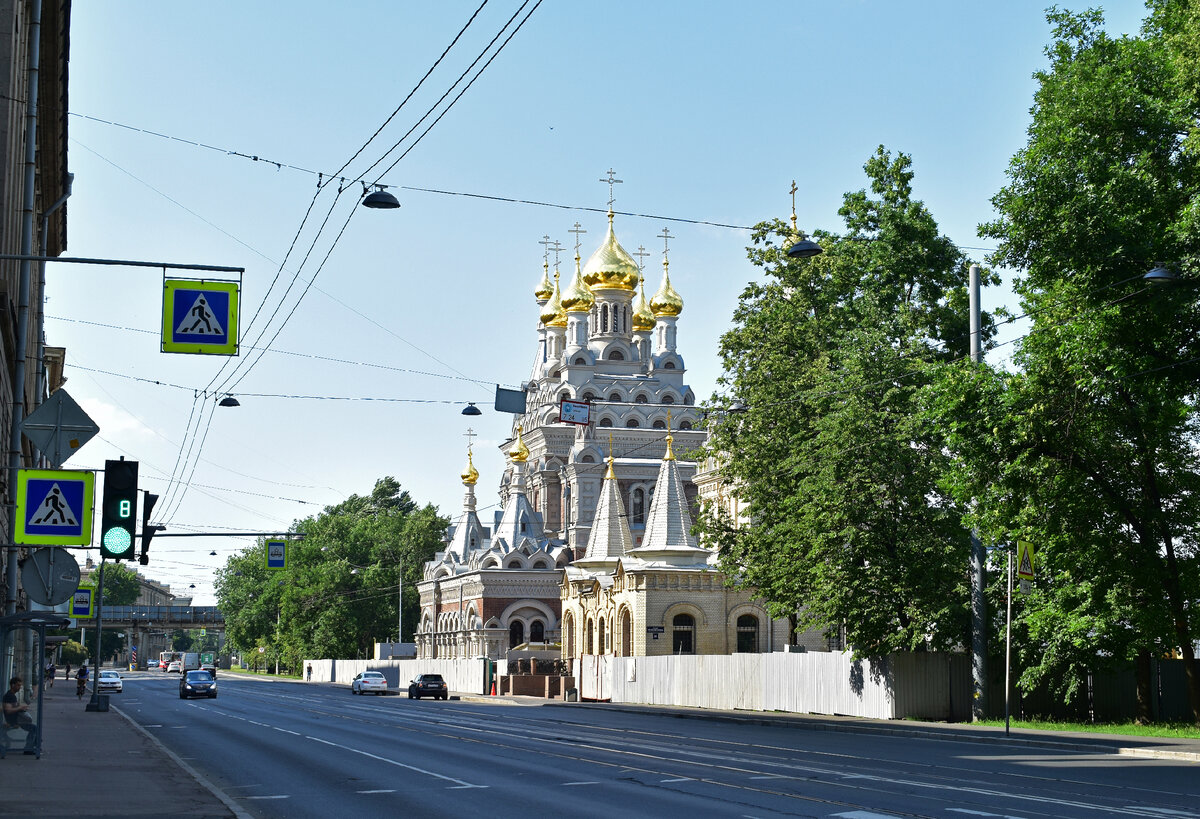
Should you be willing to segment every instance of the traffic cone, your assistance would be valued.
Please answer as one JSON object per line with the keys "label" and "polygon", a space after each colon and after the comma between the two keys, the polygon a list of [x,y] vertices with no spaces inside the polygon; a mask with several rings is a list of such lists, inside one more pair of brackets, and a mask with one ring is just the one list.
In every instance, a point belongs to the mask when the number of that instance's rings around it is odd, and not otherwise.
{"label": "traffic cone", "polygon": [[494,677],[491,683],[491,689],[490,696],[496,696],[496,685]]}

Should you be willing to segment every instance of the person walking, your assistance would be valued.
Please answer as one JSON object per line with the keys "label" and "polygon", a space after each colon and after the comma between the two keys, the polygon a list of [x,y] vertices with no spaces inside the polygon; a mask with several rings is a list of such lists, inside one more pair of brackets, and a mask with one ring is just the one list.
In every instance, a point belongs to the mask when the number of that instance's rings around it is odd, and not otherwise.
{"label": "person walking", "polygon": [[310,662],[307,667],[307,681],[311,681],[312,677],[313,669]]}

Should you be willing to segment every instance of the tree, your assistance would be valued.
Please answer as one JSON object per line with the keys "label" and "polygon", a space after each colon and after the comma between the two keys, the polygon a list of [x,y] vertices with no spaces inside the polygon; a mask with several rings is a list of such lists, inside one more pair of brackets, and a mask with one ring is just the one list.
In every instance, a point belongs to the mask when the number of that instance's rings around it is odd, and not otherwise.
{"label": "tree", "polygon": [[992,199],[1001,217],[980,231],[1000,241],[993,260],[1026,272],[1014,286],[1034,326],[1014,353],[1015,374],[971,366],[948,369],[931,395],[931,416],[957,457],[948,488],[962,502],[972,499],[971,521],[995,539],[1029,539],[1041,548],[1038,590],[1022,604],[1024,683],[1050,679],[1070,698],[1088,669],[1137,662],[1140,715],[1150,717],[1150,660],[1176,650],[1182,651],[1193,717],[1200,724],[1200,685],[1192,649],[1200,633],[1200,572],[1197,536],[1200,463],[1196,448],[1200,329],[1195,290],[1154,295],[1132,283],[1156,260],[1173,260],[1184,273],[1196,273],[1200,240],[1200,166],[1195,128],[1200,119],[1195,61],[1199,17],[1184,3],[1156,1],[1141,36],[1112,39],[1103,32],[1100,12],[1048,14],[1054,30],[1049,70],[1039,73],[1028,143],[1011,161],[1008,185]]}
{"label": "tree", "polygon": [[104,604],[109,606],[128,605],[133,605],[140,593],[140,582],[136,572],[119,563],[113,562],[106,562],[104,566]]}
{"label": "tree", "polygon": [[938,440],[922,425],[916,401],[932,363],[963,355],[968,348],[967,259],[940,231],[924,205],[912,197],[911,158],[880,148],[864,166],[871,188],[847,194],[840,212],[848,232],[818,235],[824,254],[808,260],[789,260],[778,243],[795,237],[778,221],[757,225],[748,257],[774,281],[751,284],[742,295],[731,330],[722,339],[723,385],[728,389],[710,426],[709,453],[721,462],[722,476],[747,505],[754,525],[739,528],[713,508],[701,515],[700,530],[718,549],[724,570],[762,595],[774,616],[797,615],[798,627],[832,630],[843,626],[856,653],[877,656],[896,651],[969,645],[969,540],[953,502],[939,487],[946,459]]}
{"label": "tree", "polygon": [[420,508],[392,477],[378,480],[369,498],[354,495],[339,505],[327,507],[320,515],[298,521],[292,529],[305,537],[291,541],[287,571],[267,571],[263,543],[232,557],[217,576],[218,603],[225,615],[228,640],[242,650],[264,648],[263,656],[294,668],[306,658],[370,656],[374,642],[395,635],[401,571],[403,566],[404,632],[411,636],[420,606],[414,585],[422,576],[423,564],[439,550],[448,521],[430,504]]}

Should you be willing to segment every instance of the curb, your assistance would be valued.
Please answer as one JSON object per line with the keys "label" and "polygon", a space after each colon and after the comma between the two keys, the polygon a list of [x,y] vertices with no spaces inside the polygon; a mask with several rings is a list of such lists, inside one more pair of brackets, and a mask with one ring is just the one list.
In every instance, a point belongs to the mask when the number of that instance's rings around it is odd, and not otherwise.
{"label": "curb", "polygon": [[131,717],[118,707],[113,706],[109,709],[114,711],[127,721],[127,723],[173,761],[230,810],[237,819],[254,819],[253,815],[241,807],[232,799],[175,753],[164,745],[160,740],[140,725]]}

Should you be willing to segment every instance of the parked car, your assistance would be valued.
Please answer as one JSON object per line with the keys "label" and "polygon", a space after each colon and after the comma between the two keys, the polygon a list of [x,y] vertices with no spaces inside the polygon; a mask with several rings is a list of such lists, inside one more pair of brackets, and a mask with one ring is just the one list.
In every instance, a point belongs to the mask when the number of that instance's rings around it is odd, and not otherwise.
{"label": "parked car", "polygon": [[214,680],[217,678],[217,669],[215,665],[210,664],[206,664],[201,666],[200,670],[207,671]]}
{"label": "parked car", "polygon": [[166,669],[167,672],[174,673],[182,673],[182,664],[178,661],[173,661],[169,663]]}
{"label": "parked car", "polygon": [[217,683],[207,671],[193,669],[183,673],[180,679],[179,690],[179,698],[184,699],[195,696],[201,696],[211,698],[217,698]]}
{"label": "parked car", "polygon": [[448,700],[448,687],[440,674],[421,674],[411,681],[408,690],[408,697],[419,699],[423,696],[430,696],[444,700]]}
{"label": "parked car", "polygon": [[381,672],[375,671],[364,671],[356,676],[352,682],[352,694],[363,694],[369,692],[386,695],[388,692],[388,685],[385,677]]}
{"label": "parked car", "polygon": [[102,670],[99,672],[98,685],[98,693],[122,693],[123,689],[123,681],[118,672],[111,670]]}

